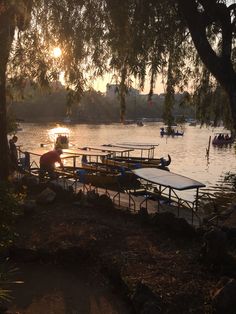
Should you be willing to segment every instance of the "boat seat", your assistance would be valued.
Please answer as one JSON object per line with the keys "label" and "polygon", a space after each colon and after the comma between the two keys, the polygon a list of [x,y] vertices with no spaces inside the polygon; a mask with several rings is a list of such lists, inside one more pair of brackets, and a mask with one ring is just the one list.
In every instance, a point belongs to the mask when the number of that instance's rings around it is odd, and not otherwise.
{"label": "boat seat", "polygon": [[170,205],[172,202],[172,200],[162,195],[161,194],[161,193],[156,192],[146,191],[145,196],[146,194],[146,198],[147,198],[154,201],[160,201],[162,205],[163,204],[167,204]]}
{"label": "boat seat", "polygon": [[85,183],[85,174],[88,172],[84,169],[80,169],[76,171],[76,176],[80,179],[78,180],[82,183]]}

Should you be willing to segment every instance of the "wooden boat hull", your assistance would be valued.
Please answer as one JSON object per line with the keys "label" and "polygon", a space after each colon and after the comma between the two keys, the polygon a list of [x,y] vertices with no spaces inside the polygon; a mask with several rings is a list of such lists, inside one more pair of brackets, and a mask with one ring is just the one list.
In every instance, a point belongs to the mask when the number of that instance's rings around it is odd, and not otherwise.
{"label": "wooden boat hull", "polygon": [[166,167],[161,164],[161,159],[150,159],[130,158],[124,158],[120,157],[122,158],[110,158],[106,159],[106,163],[111,166],[123,168],[132,169],[142,168],[149,167],[161,168]]}
{"label": "wooden boat hull", "polygon": [[91,172],[92,171],[104,173],[110,173],[117,174],[121,171],[119,171],[119,167],[117,167],[114,165],[109,165],[108,162],[107,164],[105,159],[104,163],[82,163],[82,168]]}
{"label": "wooden boat hull", "polygon": [[121,173],[117,174],[108,173],[92,172],[88,172],[85,170],[81,170],[77,173],[80,182],[86,184],[91,184],[92,186],[109,189],[112,190],[123,190],[127,188],[127,187],[132,188],[138,188],[140,185],[140,183],[136,176],[131,172],[126,172],[122,174]]}

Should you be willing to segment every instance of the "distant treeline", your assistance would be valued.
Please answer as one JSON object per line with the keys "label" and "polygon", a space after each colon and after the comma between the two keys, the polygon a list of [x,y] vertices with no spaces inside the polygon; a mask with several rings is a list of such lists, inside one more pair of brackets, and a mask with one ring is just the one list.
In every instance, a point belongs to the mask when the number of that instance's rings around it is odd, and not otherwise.
{"label": "distant treeline", "polygon": [[[68,111],[67,102],[67,92],[63,87],[49,92],[38,92],[33,94],[29,94],[20,100],[11,103],[10,108],[9,108],[16,118],[28,122],[46,122],[62,121],[66,116]],[[113,97],[108,97],[101,93],[93,90],[91,90],[84,93],[84,95],[79,103],[73,103],[69,111],[72,122],[97,123],[102,123],[119,122],[120,111],[118,95]],[[163,95],[153,95],[152,101],[148,101],[148,97],[145,95],[137,95],[135,96],[127,96],[126,101],[126,119],[133,119],[137,120],[143,118],[161,119],[163,115],[163,109],[164,99]],[[194,117],[194,109],[187,106],[183,107],[178,105],[181,95],[176,95],[176,104],[173,110],[173,115],[176,116]]]}

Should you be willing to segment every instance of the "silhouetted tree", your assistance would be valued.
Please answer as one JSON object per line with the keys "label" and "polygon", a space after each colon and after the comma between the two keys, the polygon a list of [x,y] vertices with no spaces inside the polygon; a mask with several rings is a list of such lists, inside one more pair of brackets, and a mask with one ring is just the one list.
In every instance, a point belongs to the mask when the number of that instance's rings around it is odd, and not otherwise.
{"label": "silhouetted tree", "polygon": [[[171,113],[171,94],[177,89],[181,91],[188,88],[194,91],[194,81],[205,79],[204,83],[207,88],[217,92],[217,81],[224,89],[228,96],[230,123],[232,128],[236,130],[236,95],[235,50],[235,4],[225,0],[102,0],[46,0],[20,0],[16,1],[0,0],[0,40],[1,44],[0,59],[0,179],[6,179],[8,175],[8,151],[6,127],[6,84],[7,76],[22,82],[21,78],[31,77],[34,81],[38,81],[42,87],[48,88],[49,82],[57,77],[58,73],[64,69],[66,84],[74,89],[76,97],[80,98],[87,83],[108,71],[113,71],[116,75],[116,80],[120,85],[121,121],[125,118],[125,90],[129,87],[130,77],[135,76],[138,80],[141,89],[144,85],[144,81],[149,73],[151,96],[158,75],[162,74],[167,97],[166,102],[167,112]],[[63,51],[62,56],[56,60],[50,54],[52,47],[59,45]],[[207,67],[209,75],[202,75]],[[204,107],[211,105],[205,101]]]}

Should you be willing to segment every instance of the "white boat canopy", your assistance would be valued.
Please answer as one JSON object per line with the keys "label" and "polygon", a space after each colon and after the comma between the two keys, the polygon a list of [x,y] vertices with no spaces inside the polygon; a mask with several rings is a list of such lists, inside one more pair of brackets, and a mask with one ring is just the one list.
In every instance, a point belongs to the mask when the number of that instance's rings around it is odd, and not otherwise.
{"label": "white boat canopy", "polygon": [[[111,155],[107,152],[89,151],[89,150],[71,149],[62,149],[63,153],[60,157],[61,157],[61,159],[76,157],[85,156],[83,155],[94,157],[106,157]],[[29,151],[28,152],[29,154],[40,157],[41,156],[46,153],[50,151],[44,148],[40,148]]]}
{"label": "white boat canopy", "polygon": [[142,143],[131,145],[131,143],[129,144],[115,143],[117,144],[109,144],[109,146],[118,147],[122,148],[131,149],[135,151],[139,151],[141,155],[141,158],[145,157],[142,155],[146,154],[148,159],[153,159],[154,157],[155,145],[151,144],[143,144],[142,146]]}
{"label": "white boat canopy", "polygon": [[143,147],[141,146],[147,146],[156,147],[160,145],[158,144],[152,143],[148,143],[132,142],[123,142],[121,143],[117,143],[117,145],[122,145],[139,147],[139,146]]}
{"label": "white boat canopy", "polygon": [[79,156],[89,156],[94,157],[92,156],[99,157],[105,157],[110,156],[110,153],[106,152],[98,151],[87,150],[81,149],[63,149],[63,154],[69,154]]}
{"label": "white boat canopy", "polygon": [[[35,157],[34,159],[35,156],[37,160],[38,159],[44,154],[50,151],[51,150],[47,150],[44,148],[37,148],[39,149],[35,149],[31,151],[27,151],[30,155],[31,156],[30,159],[33,158],[34,161]],[[81,155],[64,152],[66,151],[63,149],[63,154],[59,157],[62,159],[67,159],[76,157],[80,157]],[[23,153],[26,153],[22,151],[20,151]]]}
{"label": "white boat canopy", "polygon": [[155,145],[149,144],[151,145],[147,144],[139,145],[141,144],[136,144],[130,145],[132,144],[126,144],[118,143],[116,144],[111,144],[111,146],[116,147],[125,148],[129,149],[127,148],[134,150],[148,151],[153,150],[155,149]]}
{"label": "white boat canopy", "polygon": [[167,171],[155,168],[139,168],[141,169],[132,170],[133,173],[142,179],[143,179],[154,184],[160,185],[165,187],[169,187],[173,189],[179,190],[196,189],[201,187],[205,187],[205,185],[204,184],[190,178],[177,174]]}
{"label": "white boat canopy", "polygon": [[124,153],[129,152],[134,150],[131,148],[124,148],[111,146],[103,145],[98,145],[96,146],[87,146],[86,148],[89,150],[96,150],[114,153]]}

